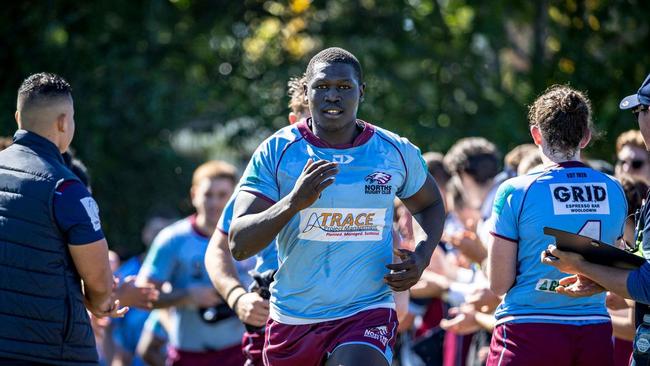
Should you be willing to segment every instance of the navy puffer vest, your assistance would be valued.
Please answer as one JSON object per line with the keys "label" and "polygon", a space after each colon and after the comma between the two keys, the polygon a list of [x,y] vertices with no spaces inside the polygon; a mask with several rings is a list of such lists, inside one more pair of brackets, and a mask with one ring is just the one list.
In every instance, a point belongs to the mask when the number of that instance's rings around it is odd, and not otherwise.
{"label": "navy puffer vest", "polygon": [[0,358],[9,358],[61,365],[94,365],[98,363],[94,337],[83,302],[80,280],[69,253],[67,243],[54,218],[52,202],[56,186],[66,180],[78,180],[66,166],[56,146],[48,140],[36,134],[20,129],[14,137],[14,144],[0,153]]}

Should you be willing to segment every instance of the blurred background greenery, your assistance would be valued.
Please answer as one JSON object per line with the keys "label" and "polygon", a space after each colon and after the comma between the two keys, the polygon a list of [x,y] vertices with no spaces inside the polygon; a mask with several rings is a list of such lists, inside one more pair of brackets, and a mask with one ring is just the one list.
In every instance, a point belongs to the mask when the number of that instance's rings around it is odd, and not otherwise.
{"label": "blurred background greenery", "polygon": [[454,141],[465,136],[483,136],[497,143],[503,151],[528,140],[526,106],[551,83],[568,83],[587,92],[593,101],[596,125],[605,134],[588,149],[590,156],[612,161],[615,137],[622,131],[637,127],[631,114],[618,111],[620,97],[633,93],[650,70],[649,2],[641,0],[611,1],[599,0],[474,1],[462,0],[196,1],[192,0],[94,1],[51,0],[6,2],[0,14],[0,58],[3,68],[0,108],[4,112],[0,135],[13,135],[16,89],[31,72],[52,71],[65,77],[74,87],[77,133],[73,145],[79,157],[89,166],[106,233],[113,249],[125,257],[142,249],[138,231],[149,214],[166,211],[178,215],[190,213],[188,194],[191,173],[196,164],[208,158],[223,158],[241,166],[260,141],[286,122],[287,109],[286,81],[303,72],[310,56],[326,46],[341,46],[353,52],[362,62],[368,86],[360,117],[404,135],[424,150],[445,151]]}

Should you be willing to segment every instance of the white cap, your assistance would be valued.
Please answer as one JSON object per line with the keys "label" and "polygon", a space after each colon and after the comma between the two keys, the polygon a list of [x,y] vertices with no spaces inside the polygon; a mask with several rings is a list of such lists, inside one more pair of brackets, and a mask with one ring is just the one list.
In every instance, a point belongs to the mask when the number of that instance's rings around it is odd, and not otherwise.
{"label": "white cap", "polygon": [[650,314],[645,314],[643,318],[643,322],[646,323],[650,323]]}

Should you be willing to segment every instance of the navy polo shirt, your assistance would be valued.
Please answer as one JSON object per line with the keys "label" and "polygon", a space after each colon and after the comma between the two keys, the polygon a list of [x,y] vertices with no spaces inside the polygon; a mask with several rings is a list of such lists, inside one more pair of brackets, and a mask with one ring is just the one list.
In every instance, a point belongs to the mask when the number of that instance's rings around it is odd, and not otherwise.
{"label": "navy polo shirt", "polygon": [[101,226],[101,222],[99,216],[99,209],[97,204],[86,187],[78,181],[69,180],[61,183],[55,192],[53,200],[53,206],[54,216],[58,226],[65,236],[69,245],[80,245],[92,243],[105,238]]}

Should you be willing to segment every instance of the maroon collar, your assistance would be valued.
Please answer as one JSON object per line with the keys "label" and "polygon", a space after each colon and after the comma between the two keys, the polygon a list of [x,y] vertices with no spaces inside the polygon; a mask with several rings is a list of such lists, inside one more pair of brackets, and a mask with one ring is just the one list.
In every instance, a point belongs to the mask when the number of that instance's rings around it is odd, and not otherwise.
{"label": "maroon collar", "polygon": [[197,217],[197,214],[192,214],[189,218],[191,226],[195,234],[203,238],[210,239],[210,236],[200,230],[200,229],[197,225],[196,221]]}
{"label": "maroon collar", "polygon": [[363,145],[373,136],[376,130],[374,126],[367,122],[357,119],[357,124],[363,124],[363,130],[355,139],[351,144],[347,144],[333,145],[316,136],[312,131],[310,127],[311,121],[311,117],[300,121],[296,124],[299,131],[304,138],[311,144],[317,147],[339,149],[346,149]]}

